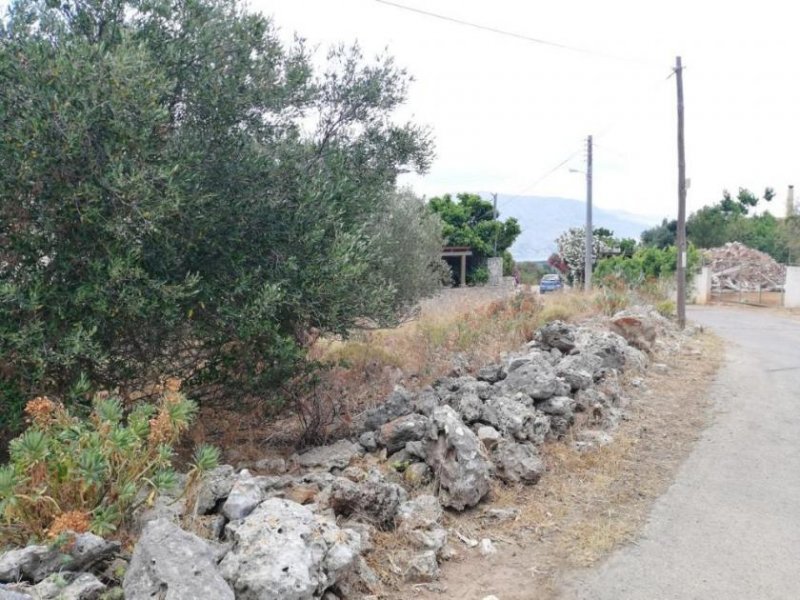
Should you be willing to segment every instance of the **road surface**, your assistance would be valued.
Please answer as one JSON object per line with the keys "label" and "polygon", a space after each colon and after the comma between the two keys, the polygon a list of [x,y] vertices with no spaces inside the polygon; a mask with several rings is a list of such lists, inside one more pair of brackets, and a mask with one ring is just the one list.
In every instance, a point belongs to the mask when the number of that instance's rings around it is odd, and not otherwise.
{"label": "road surface", "polygon": [[726,360],[712,388],[715,412],[712,425],[705,431],[668,491],[656,502],[640,540],[616,552],[598,568],[579,573],[563,593],[564,600],[800,600],[800,323],[764,309],[713,308],[691,309],[688,318],[713,330],[726,341]]}

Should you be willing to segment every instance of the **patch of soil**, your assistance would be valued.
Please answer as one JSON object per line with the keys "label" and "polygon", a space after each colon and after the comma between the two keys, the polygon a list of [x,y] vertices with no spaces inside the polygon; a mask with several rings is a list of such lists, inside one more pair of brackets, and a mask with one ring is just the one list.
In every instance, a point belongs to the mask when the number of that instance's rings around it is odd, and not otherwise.
{"label": "patch of soil", "polygon": [[[613,434],[614,442],[600,449],[582,453],[573,449],[569,443],[550,443],[541,449],[548,471],[538,485],[530,487],[495,486],[491,498],[475,510],[460,514],[448,513],[446,527],[471,539],[491,538],[498,553],[482,557],[477,548],[469,548],[452,534],[449,542],[458,555],[442,566],[442,577],[436,583],[402,587],[389,596],[392,600],[452,598],[478,600],[493,594],[501,600],[549,600],[558,597],[558,578],[571,569],[591,566],[621,545],[634,541],[647,518],[652,502],[665,491],[711,417],[708,391],[723,356],[722,342],[711,334],[703,333],[690,340],[677,355],[655,357],[653,362],[662,364],[650,369],[644,381],[627,380],[626,392],[631,401],[627,409],[628,417]],[[489,509],[510,508],[519,510],[517,518],[499,522],[488,517]]]}

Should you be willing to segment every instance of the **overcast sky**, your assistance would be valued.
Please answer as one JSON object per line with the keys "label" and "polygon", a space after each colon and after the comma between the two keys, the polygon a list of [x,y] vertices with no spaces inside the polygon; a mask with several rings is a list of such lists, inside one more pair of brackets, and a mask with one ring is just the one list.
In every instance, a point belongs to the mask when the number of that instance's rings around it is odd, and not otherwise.
{"label": "overcast sky", "polygon": [[[509,194],[552,195],[583,199],[585,186],[582,174],[570,173],[568,168],[583,169],[582,140],[590,133],[596,136],[594,201],[600,206],[642,214],[674,217],[677,212],[676,105],[675,77],[669,78],[676,54],[683,55],[685,74],[688,205],[690,211],[719,200],[723,188],[749,187],[760,192],[767,184],[778,191],[774,212],[782,215],[787,184],[800,182],[797,151],[800,128],[800,11],[787,1],[733,2],[606,0],[513,1],[509,0],[394,0],[405,5],[508,31],[621,57],[617,59],[559,49],[486,32],[391,7],[373,0],[251,0],[251,7],[273,17],[286,36],[297,32],[323,50],[333,43],[358,41],[369,56],[387,49],[415,78],[404,115],[433,128],[438,156],[428,176],[408,180],[418,192],[429,195],[461,191],[496,191]],[[577,157],[539,182],[543,175],[575,151]]]}

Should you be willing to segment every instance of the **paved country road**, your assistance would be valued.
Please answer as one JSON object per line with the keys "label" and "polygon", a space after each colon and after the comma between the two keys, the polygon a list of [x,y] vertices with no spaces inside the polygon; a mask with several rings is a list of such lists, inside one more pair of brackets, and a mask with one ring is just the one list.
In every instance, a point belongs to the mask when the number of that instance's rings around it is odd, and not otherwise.
{"label": "paved country road", "polygon": [[713,330],[725,340],[726,359],[711,390],[714,402],[714,417],[667,492],[656,502],[640,540],[616,552],[598,568],[578,573],[563,592],[566,600],[800,600],[800,322],[762,309],[713,308],[690,309],[689,319]]}

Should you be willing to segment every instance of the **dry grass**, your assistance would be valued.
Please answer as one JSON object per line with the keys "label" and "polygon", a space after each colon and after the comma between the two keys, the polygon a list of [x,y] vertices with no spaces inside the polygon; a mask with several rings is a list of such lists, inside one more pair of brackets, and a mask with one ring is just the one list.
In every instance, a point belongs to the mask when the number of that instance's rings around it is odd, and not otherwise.
{"label": "dry grass", "polygon": [[[600,293],[586,294],[576,291],[539,296],[524,287],[518,292],[497,288],[447,289],[439,296],[422,303],[419,318],[392,329],[354,332],[348,340],[320,338],[310,350],[309,358],[328,366],[319,375],[319,381],[311,392],[290,402],[319,410],[319,418],[323,423],[318,438],[309,441],[318,442],[349,435],[351,425],[360,413],[382,401],[398,383],[412,389],[419,389],[450,373],[457,362],[465,372],[473,372],[484,365],[499,361],[506,353],[516,350],[530,340],[541,325],[556,319],[577,321],[601,311]],[[225,460],[234,464],[246,464],[269,455],[291,453],[303,436],[303,427],[291,409],[277,416],[265,413],[265,403],[256,398],[230,406],[216,404],[202,407],[200,417],[192,431],[186,454],[194,443],[212,443],[223,449]]]}
{"label": "dry grass", "polygon": [[[709,417],[707,389],[721,361],[722,349],[718,338],[704,334],[692,341],[693,351],[656,359],[671,365],[669,373],[648,375],[646,391],[628,387],[627,392],[634,400],[628,408],[629,420],[622,422],[612,444],[591,452],[579,452],[563,442],[546,444],[542,450],[548,472],[535,487],[495,485],[488,508],[516,508],[520,514],[515,520],[497,523],[484,519],[482,510],[448,515],[448,525],[477,539],[490,537],[501,551],[493,557],[483,557],[454,540],[461,556],[444,567],[441,585],[447,590],[446,597],[478,600],[489,594],[495,594],[504,600],[547,600],[558,597],[559,580],[570,570],[591,566],[618,547],[635,539],[646,519],[652,502],[664,492]],[[419,599],[442,596],[414,593]],[[406,591],[400,590],[395,598],[407,597]],[[697,360],[697,351],[702,352],[703,360]]]}

